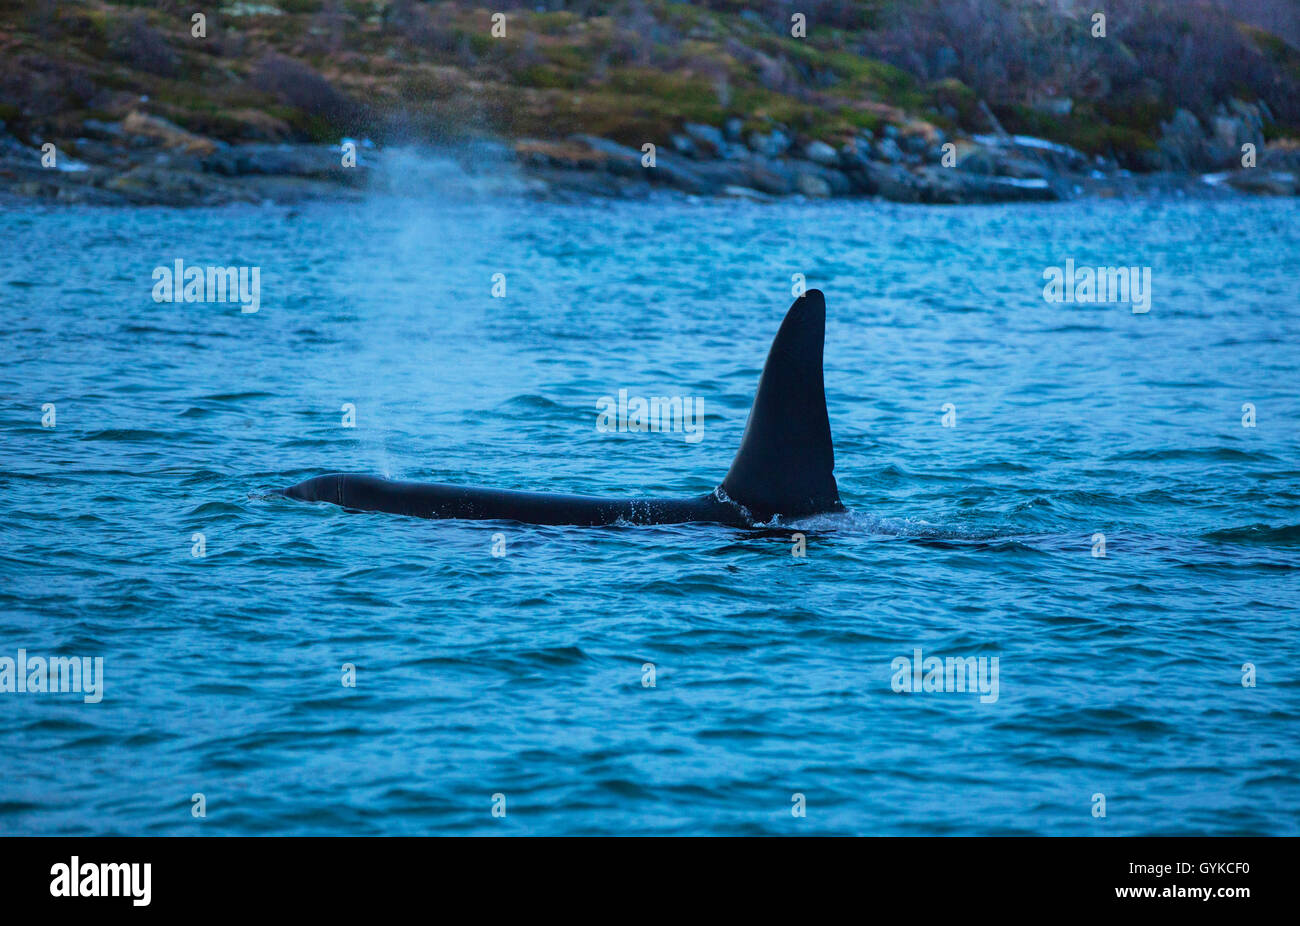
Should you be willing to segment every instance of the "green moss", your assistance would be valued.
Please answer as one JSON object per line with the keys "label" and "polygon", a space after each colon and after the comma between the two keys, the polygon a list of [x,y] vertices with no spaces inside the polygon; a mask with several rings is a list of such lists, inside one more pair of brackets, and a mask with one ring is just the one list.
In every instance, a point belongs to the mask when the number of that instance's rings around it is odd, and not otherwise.
{"label": "green moss", "polygon": [[497,50],[505,39],[493,38],[488,30],[476,31],[466,32],[464,36],[474,54],[478,56],[485,56]]}
{"label": "green moss", "polygon": [[526,18],[526,28],[531,32],[539,34],[552,36],[565,35],[573,31],[583,23],[584,19],[571,11],[555,11],[535,13]]}
{"label": "green moss", "polygon": [[1103,112],[1100,108],[1087,104],[1076,107],[1069,116],[1060,116],[1021,106],[998,111],[1005,128],[1014,133],[1029,134],[1074,147],[1086,154],[1131,155],[1154,148],[1162,116],[1158,110],[1147,106],[1140,106]]}
{"label": "green moss", "polygon": [[525,67],[514,72],[513,76],[518,84],[525,87],[537,88],[578,89],[585,83],[582,75],[543,64],[538,64]]}
{"label": "green moss", "polygon": [[[441,138],[464,127],[551,138],[584,131],[632,143],[664,139],[688,121],[717,125],[739,116],[748,132],[784,125],[792,132],[833,142],[859,131],[922,118],[957,134],[983,123],[977,94],[956,79],[923,85],[903,70],[857,52],[870,43],[873,24],[912,12],[918,0],[863,0],[854,4],[826,4],[809,11],[808,38],[789,36],[789,10],[737,0],[690,4],[666,0],[589,4],[562,10],[507,9],[507,37],[491,37],[491,6],[459,0],[410,0],[412,15],[402,28],[382,22],[392,0],[261,0],[285,15],[218,16],[220,41],[192,44],[174,3],[151,0],[98,0],[58,5],[51,17],[15,17],[10,60],[73,67],[80,87],[149,96],[184,126],[221,137],[248,123],[230,111],[260,111],[278,118],[304,137],[334,139],[342,126],[282,105],[247,82],[258,58],[269,50],[313,66],[378,120],[388,119]],[[1092,100],[1078,92],[1070,117],[1055,116],[1026,106],[996,106],[1006,128],[1070,144],[1088,153],[1134,153],[1153,147],[1182,90],[1145,81]],[[160,75],[143,72],[138,61],[109,52],[114,26],[127,16],[143,18],[177,57],[176,69]],[[1240,99],[1274,98],[1300,83],[1300,52],[1265,31],[1242,26],[1241,31],[1276,70],[1269,87],[1237,86]],[[1094,63],[1102,78],[1142,71],[1143,62],[1116,41]],[[1295,132],[1296,107],[1273,105],[1282,123],[1267,126],[1268,138]],[[80,90],[50,109],[66,119],[90,99]],[[4,104],[11,120],[35,109],[21,99]],[[323,33],[325,11],[337,11],[338,38]],[[1011,88],[1008,99],[1026,99],[1035,88]]]}
{"label": "green moss", "polygon": [[712,82],[699,77],[659,71],[647,68],[616,68],[610,70],[600,96],[624,95],[656,110],[674,109],[680,112],[682,121],[698,121],[717,124],[724,118],[724,111],[719,101],[717,89]]}
{"label": "green moss", "polygon": [[591,67],[593,55],[590,50],[573,46],[549,45],[540,51],[547,61],[551,63],[554,67],[572,72],[584,73]]}

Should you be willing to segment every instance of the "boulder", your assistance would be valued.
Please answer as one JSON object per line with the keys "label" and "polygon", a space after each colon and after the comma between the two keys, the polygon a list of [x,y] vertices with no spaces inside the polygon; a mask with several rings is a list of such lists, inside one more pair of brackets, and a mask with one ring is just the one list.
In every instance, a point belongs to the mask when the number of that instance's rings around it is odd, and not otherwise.
{"label": "boulder", "polygon": [[1242,147],[1247,143],[1256,145],[1257,152],[1264,144],[1264,116],[1258,105],[1250,104],[1234,99],[1226,106],[1220,104],[1210,122],[1210,129],[1206,141],[1207,154],[1210,162],[1214,167],[1241,167]]}
{"label": "boulder", "polygon": [[1242,192],[1260,195],[1285,196],[1293,196],[1300,192],[1300,187],[1297,183],[1297,173],[1262,169],[1257,167],[1236,170],[1230,173],[1226,181],[1232,188]]}
{"label": "boulder", "polygon": [[768,195],[787,195],[795,190],[795,178],[792,170],[782,162],[770,158],[755,157],[744,163],[745,185]]}
{"label": "boulder", "polygon": [[831,196],[831,188],[825,179],[815,173],[800,171],[795,178],[795,188],[798,193],[811,198],[827,198]]}
{"label": "boulder", "polygon": [[176,148],[195,155],[207,155],[216,149],[216,143],[211,140],[187,131],[167,120],[136,111],[132,111],[121,124],[122,132],[135,142],[144,141],[167,148]]}
{"label": "boulder", "polygon": [[870,145],[866,145],[855,139],[845,144],[838,153],[837,166],[844,172],[862,169],[870,158]]}
{"label": "boulder", "polygon": [[122,123],[111,123],[89,118],[82,121],[82,136],[101,141],[120,141],[124,136],[125,132]]}
{"label": "boulder", "polygon": [[887,200],[895,202],[919,202],[921,198],[920,187],[913,175],[903,167],[875,162],[871,162],[865,172],[863,192],[880,196]]}
{"label": "boulder", "polygon": [[249,202],[259,201],[261,197],[245,189],[213,183],[211,178],[195,173],[145,166],[140,166],[114,177],[103,184],[104,189],[120,196],[127,201],[138,204],[160,204],[174,206],[186,206],[220,204],[238,200]]}
{"label": "boulder", "polygon": [[342,167],[342,155],[338,147],[322,145],[289,145],[247,144],[217,149],[202,159],[201,165],[204,171],[226,176],[283,176],[351,182],[359,180],[367,170],[362,164],[349,168]]}
{"label": "boulder", "polygon": [[873,150],[877,159],[893,164],[896,164],[904,160],[904,155],[894,138],[887,134],[884,138],[876,142]]}
{"label": "boulder", "polygon": [[669,172],[663,178],[674,188],[697,195],[722,196],[728,187],[739,186],[746,186],[747,174],[739,162],[716,160],[692,164],[688,167],[679,163],[666,164]]}
{"label": "boulder", "polygon": [[925,154],[929,147],[929,143],[923,135],[919,134],[911,134],[903,137],[901,147],[905,153],[915,155],[920,155]]}
{"label": "boulder", "polygon": [[1052,172],[1040,162],[1016,156],[1008,148],[978,146],[958,154],[956,167],[963,172],[983,176],[995,176],[1025,179],[1036,178],[1048,179]]}
{"label": "boulder", "polygon": [[684,127],[684,131],[694,144],[695,153],[704,156],[717,156],[724,148],[726,141],[722,131],[712,126],[698,123],[687,123]]}
{"label": "boulder", "polygon": [[806,159],[822,166],[836,166],[840,157],[833,147],[826,143],[818,140],[809,142],[804,148],[803,153]]}
{"label": "boulder", "polygon": [[1025,173],[1025,164],[1038,164],[1038,170],[1081,172],[1089,170],[1090,162],[1084,154],[1070,146],[1027,135],[1017,135],[977,134],[972,139],[979,151],[995,165],[1006,165],[1000,169],[994,169],[986,172],[1007,176],[1032,176],[1036,173]]}
{"label": "boulder", "polygon": [[790,149],[791,141],[780,129],[775,129],[769,133],[753,132],[749,138],[749,146],[751,150],[762,157],[775,158],[783,155]]}
{"label": "boulder", "polygon": [[1161,136],[1157,145],[1159,162],[1157,166],[1166,170],[1205,170],[1210,166],[1211,160],[1207,151],[1204,132],[1198,120],[1189,110],[1179,108],[1169,122],[1161,124]]}
{"label": "boulder", "polygon": [[1047,178],[1022,178],[981,175],[948,168],[930,166],[920,169],[913,177],[915,194],[921,202],[940,204],[958,204],[1033,201],[1050,201],[1062,198],[1058,190]]}
{"label": "boulder", "polygon": [[570,136],[571,141],[581,144],[602,157],[604,161],[603,167],[611,173],[627,176],[635,175],[649,169],[642,167],[642,152],[601,137],[584,134]]}

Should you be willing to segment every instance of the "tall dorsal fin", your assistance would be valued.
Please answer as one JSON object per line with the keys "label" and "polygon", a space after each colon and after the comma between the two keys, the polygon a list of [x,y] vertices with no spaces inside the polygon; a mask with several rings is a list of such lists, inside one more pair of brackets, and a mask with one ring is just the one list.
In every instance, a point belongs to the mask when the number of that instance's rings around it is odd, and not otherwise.
{"label": "tall dorsal fin", "polygon": [[776,515],[792,517],[842,509],[834,476],[834,453],[825,398],[823,375],[823,350],[825,326],[825,303],[823,294],[815,288],[796,300],[788,312],[769,351],[738,452],[721,486],[728,497],[746,507],[753,515],[765,521]]}

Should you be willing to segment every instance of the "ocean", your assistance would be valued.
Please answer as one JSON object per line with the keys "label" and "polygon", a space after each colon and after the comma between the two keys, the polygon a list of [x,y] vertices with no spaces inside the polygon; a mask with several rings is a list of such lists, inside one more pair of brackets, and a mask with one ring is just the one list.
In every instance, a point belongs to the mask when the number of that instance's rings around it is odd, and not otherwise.
{"label": "ocean", "polygon": [[[179,210],[4,205],[7,244],[0,252],[0,690],[4,659],[103,658],[98,701],[72,691],[0,691],[0,832],[23,834],[1300,834],[1300,306],[1296,293],[1300,209],[1295,200],[1154,199],[944,208],[853,201],[539,200],[405,191],[352,201]],[[827,294],[825,383],[844,513],[741,529],[711,525],[568,527],[411,519],[294,501],[268,492],[331,470],[517,489],[625,496],[701,494],[719,484],[738,445],[767,348],[801,282]],[[259,268],[259,303],[155,301],[155,268],[184,265]],[[1147,268],[1149,305],[1047,301],[1047,270],[1067,266]],[[619,395],[692,397],[702,410],[700,434],[597,428],[598,402]],[[915,690],[934,658],[982,660],[979,690]]]}

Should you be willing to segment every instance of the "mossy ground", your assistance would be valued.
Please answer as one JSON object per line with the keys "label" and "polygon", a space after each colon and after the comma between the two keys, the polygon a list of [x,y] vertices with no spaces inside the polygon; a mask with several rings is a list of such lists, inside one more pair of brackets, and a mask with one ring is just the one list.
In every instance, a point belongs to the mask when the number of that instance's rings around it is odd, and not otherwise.
{"label": "mossy ground", "polygon": [[[925,83],[906,71],[861,53],[865,32],[899,2],[863,3],[852,17],[858,28],[809,19],[806,39],[791,37],[787,14],[756,13],[745,3],[713,2],[704,7],[658,0],[581,4],[583,12],[506,9],[505,36],[493,36],[492,10],[471,3],[404,0],[258,0],[220,3],[207,13],[207,37],[191,36],[192,6],[169,0],[0,0],[0,115],[14,130],[48,137],[75,131],[86,118],[117,118],[140,106],[200,133],[223,139],[336,139],[345,133],[432,141],[466,133],[551,138],[582,131],[637,145],[649,140],[663,141],[686,122],[721,123],[737,116],[750,131],[780,125],[802,136],[835,142],[884,125],[933,125],[958,132],[979,126],[979,95],[954,77]],[[1120,105],[1083,101],[1067,116],[1051,116],[1027,104],[993,104],[1006,128],[1062,141],[1091,153],[1127,155],[1152,147],[1175,102],[1159,95],[1148,101]],[[1281,70],[1300,80],[1300,57],[1285,43],[1256,29],[1255,39]]]}

